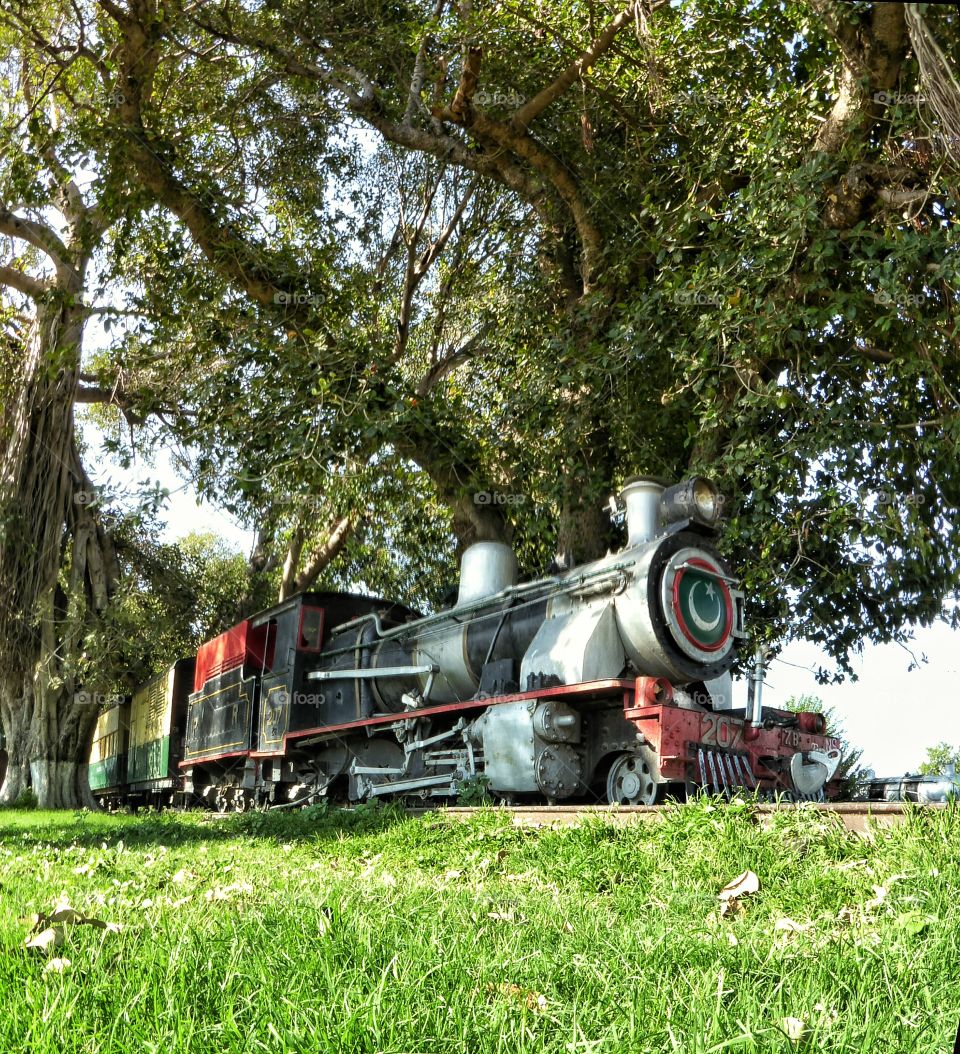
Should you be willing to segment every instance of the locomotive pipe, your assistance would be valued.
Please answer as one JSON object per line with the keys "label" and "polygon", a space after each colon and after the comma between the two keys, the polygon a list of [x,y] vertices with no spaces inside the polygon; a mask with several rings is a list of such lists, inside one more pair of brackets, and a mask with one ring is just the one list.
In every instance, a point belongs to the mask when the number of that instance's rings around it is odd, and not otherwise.
{"label": "locomotive pipe", "polygon": [[753,669],[750,676],[748,691],[748,711],[751,727],[758,729],[762,727],[763,721],[762,692],[764,680],[764,649],[758,648],[755,657]]}
{"label": "locomotive pipe", "polygon": [[[441,611],[425,617],[387,629],[383,627],[380,615],[374,611],[338,625],[336,631],[338,635],[366,622],[372,622],[377,634],[377,640],[363,646],[368,647],[386,640],[408,636],[413,633],[423,637],[422,630],[443,623],[468,621],[468,615],[477,614],[479,619],[498,617],[503,611],[494,605],[531,593],[541,594],[554,589],[558,593],[574,593],[583,588],[588,580],[601,577],[612,577],[632,566],[628,561],[578,575],[576,579],[553,577],[539,579],[505,589],[499,593],[459,606]],[[325,657],[353,652],[357,646],[352,644],[339,648],[323,650]],[[514,611],[541,601],[543,596],[536,596],[510,608]]]}
{"label": "locomotive pipe", "polygon": [[628,482],[621,491],[620,500],[625,509],[628,538],[627,546],[632,547],[644,544],[652,540],[657,533],[660,510],[660,499],[664,489],[664,485],[650,477],[640,477]]}
{"label": "locomotive pipe", "polygon": [[402,677],[424,673],[433,674],[439,672],[437,665],[418,665],[416,666],[392,667],[374,667],[361,669],[347,670],[341,669],[312,671],[305,675],[307,680],[322,681],[341,679],[345,676],[356,678],[379,678]]}

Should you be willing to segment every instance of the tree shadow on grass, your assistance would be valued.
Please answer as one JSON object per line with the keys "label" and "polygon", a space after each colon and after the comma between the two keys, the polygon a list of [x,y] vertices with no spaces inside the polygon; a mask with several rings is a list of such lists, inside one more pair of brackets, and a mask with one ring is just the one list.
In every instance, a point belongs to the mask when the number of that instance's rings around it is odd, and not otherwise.
{"label": "tree shadow on grass", "polygon": [[0,809],[0,845],[25,842],[60,847],[75,845],[90,847],[106,842],[110,845],[122,840],[126,848],[218,843],[241,839],[268,839],[283,842],[309,841],[324,842],[350,837],[361,838],[375,836],[399,824],[411,822],[414,818],[397,805],[375,806],[362,805],[355,808],[306,809],[298,811],[270,811],[228,815],[214,815],[192,811],[132,814],[128,815],[81,811],[56,813],[44,812],[19,812],[6,818]]}

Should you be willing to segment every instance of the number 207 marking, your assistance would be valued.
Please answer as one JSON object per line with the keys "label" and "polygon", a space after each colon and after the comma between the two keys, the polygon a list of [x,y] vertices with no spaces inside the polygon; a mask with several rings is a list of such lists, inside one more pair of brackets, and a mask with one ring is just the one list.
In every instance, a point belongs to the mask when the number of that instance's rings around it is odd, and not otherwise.
{"label": "number 207 marking", "polygon": [[704,714],[702,719],[700,740],[705,744],[721,747],[734,747],[740,742],[742,735],[742,727],[732,724],[729,720],[714,714]]}

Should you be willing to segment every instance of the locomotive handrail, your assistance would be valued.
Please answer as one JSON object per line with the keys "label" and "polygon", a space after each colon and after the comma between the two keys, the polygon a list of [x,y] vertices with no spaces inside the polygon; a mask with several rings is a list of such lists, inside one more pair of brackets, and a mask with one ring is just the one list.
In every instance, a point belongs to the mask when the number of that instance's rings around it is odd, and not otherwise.
{"label": "locomotive handrail", "polygon": [[[457,616],[470,614],[497,602],[504,601],[532,592],[555,588],[562,593],[574,593],[582,589],[590,579],[615,578],[632,567],[634,561],[627,561],[578,575],[539,579],[529,583],[508,587],[501,591],[457,607],[438,612],[422,619],[384,630],[379,612],[370,612],[334,628],[337,633],[372,620],[379,638],[375,641],[357,643],[323,652],[327,656],[350,653],[363,648],[370,648],[384,640],[399,637],[415,632],[419,634],[427,627],[432,627],[443,621],[458,621]],[[499,609],[480,615],[476,621],[500,615]],[[535,603],[539,596],[516,605],[513,610]]]}
{"label": "locomotive handrail", "polygon": [[741,581],[739,578],[725,574],[717,570],[693,563],[689,561],[685,561],[677,566],[675,570],[683,570],[688,569],[695,570],[709,577],[713,577],[726,583],[732,585],[739,585]]}
{"label": "locomotive handrail", "polygon": [[341,679],[345,677],[364,678],[374,678],[378,679],[423,674],[434,674],[440,671],[436,664],[425,664],[399,667],[368,668],[348,670],[340,669],[311,671],[304,676],[308,680],[323,681]]}

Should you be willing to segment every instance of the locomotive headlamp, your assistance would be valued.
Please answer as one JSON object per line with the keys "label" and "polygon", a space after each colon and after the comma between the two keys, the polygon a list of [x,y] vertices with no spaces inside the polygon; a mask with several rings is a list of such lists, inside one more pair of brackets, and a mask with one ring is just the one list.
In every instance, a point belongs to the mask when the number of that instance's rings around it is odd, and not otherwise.
{"label": "locomotive headlamp", "polygon": [[693,520],[706,526],[714,527],[720,517],[723,499],[716,485],[705,477],[695,477],[664,490],[660,499],[660,519],[664,524],[671,523],[686,519]]}

